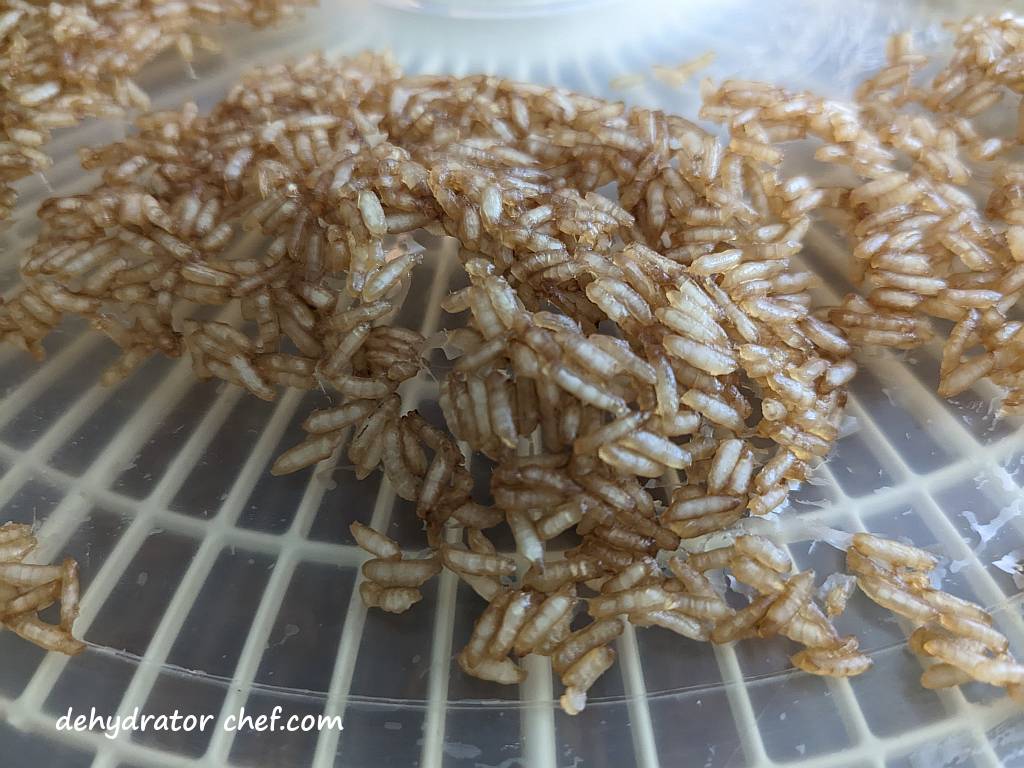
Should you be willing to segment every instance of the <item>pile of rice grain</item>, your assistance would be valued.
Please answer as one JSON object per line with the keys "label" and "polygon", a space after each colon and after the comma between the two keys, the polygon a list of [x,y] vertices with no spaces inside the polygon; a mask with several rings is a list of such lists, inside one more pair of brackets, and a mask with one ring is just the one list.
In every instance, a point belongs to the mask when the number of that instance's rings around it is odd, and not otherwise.
{"label": "pile of rice grain", "polygon": [[[30,525],[8,522],[0,526],[0,624],[26,640],[46,649],[72,655],[83,652],[85,645],[72,636],[73,625],[79,613],[79,588],[78,565],[72,558],[65,558],[60,565],[27,564],[22,561],[36,550],[38,543]],[[49,624],[40,618],[38,613],[60,602],[58,625]]]}
{"label": "pile of rice grain", "polygon": [[[1024,168],[1019,161],[1024,135],[1024,19],[1008,13],[992,18],[972,17],[954,26],[956,36],[953,56],[929,83],[917,83],[915,76],[928,60],[913,50],[910,34],[895,35],[888,48],[888,66],[860,86],[855,104],[838,103],[807,92],[796,93],[762,83],[728,81],[705,93],[704,117],[729,123],[733,145],[775,159],[779,142],[811,138],[823,142],[814,156],[822,162],[848,168],[856,179],[852,184],[825,189],[819,205],[839,213],[852,249],[851,274],[863,296],[851,295],[827,314],[855,345],[911,349],[933,338],[932,318],[955,323],[944,344],[937,392],[945,398],[961,393],[985,376],[1004,392],[1002,413],[1013,413],[1024,405],[1024,327],[1014,313],[1024,288]],[[973,120],[989,118],[1005,100],[1012,100],[1018,117],[1004,135],[985,135]],[[977,202],[979,182],[991,180],[987,204]]]}
{"label": "pile of rice grain", "polygon": [[186,60],[191,60],[195,42],[207,48],[216,45],[201,32],[212,25],[236,21],[259,26],[278,23],[306,2],[291,0],[134,0],[111,2],[96,0],[78,4],[23,0],[0,0],[0,135],[0,221],[8,217],[16,204],[15,182],[34,173],[45,171],[52,162],[42,149],[54,129],[75,125],[85,117],[111,117],[131,108],[148,109],[149,100],[131,77],[161,52],[175,46]]}
{"label": "pile of rice grain", "polygon": [[[187,355],[198,377],[223,379],[267,400],[282,386],[330,391],[337,405],[310,413],[303,426],[308,438],[277,458],[274,474],[294,472],[345,450],[359,478],[381,469],[398,495],[415,503],[432,555],[411,558],[386,536],[357,524],[352,535],[371,554],[359,592],[367,604],[400,613],[421,599],[420,587],[444,566],[489,601],[458,660],[466,673],[501,683],[518,683],[526,674],[517,660],[530,653],[548,656],[566,687],[561,705],[572,714],[584,707],[588,688],[615,660],[610,644],[629,622],[714,642],[781,634],[803,646],[793,663],[819,674],[859,675],[871,662],[831,625],[854,587],[852,578],[830,580],[819,608],[814,572],[793,573],[787,553],[762,537],[741,536],[728,546],[701,552],[706,535],[730,530],[744,515],[772,512],[836,440],[848,381],[855,371],[843,330],[810,312],[810,274],[791,265],[824,191],[780,173],[781,154],[765,141],[734,134],[729,146],[684,118],[555,89],[486,77],[402,76],[387,58],[366,54],[339,62],[317,55],[252,72],[206,117],[193,106],[141,118],[134,137],[84,154],[85,166],[103,169],[103,183],[85,194],[45,202],[41,236],[22,261],[23,286],[0,306],[0,333],[39,356],[42,340],[66,312],[85,316],[124,351],[103,379],[114,384],[153,354]],[[426,340],[394,322],[424,252],[403,235],[422,229],[455,238],[469,285],[445,298],[443,308],[466,319],[445,345],[459,353],[438,387],[444,429],[402,408],[399,387],[422,371]],[[974,642],[960,619],[983,611],[933,594],[910,569],[923,570],[927,553],[873,537],[854,541],[857,582],[870,598],[899,613],[913,600],[938,602],[915,619],[948,634],[921,644],[926,653],[981,678],[979,656],[944,654],[932,640]],[[467,463],[476,451],[494,461],[489,504],[475,498]],[[724,570],[750,588],[750,605],[734,611],[711,572]],[[1023,669],[994,647],[1004,674],[981,679],[1012,686]],[[487,531],[508,525],[517,545],[515,554],[498,553]],[[245,323],[211,322],[207,308],[238,304]],[[672,497],[663,504],[647,480],[668,476]],[[592,621],[574,632],[571,622],[581,607]],[[566,535],[573,544],[557,551],[548,542]]]}

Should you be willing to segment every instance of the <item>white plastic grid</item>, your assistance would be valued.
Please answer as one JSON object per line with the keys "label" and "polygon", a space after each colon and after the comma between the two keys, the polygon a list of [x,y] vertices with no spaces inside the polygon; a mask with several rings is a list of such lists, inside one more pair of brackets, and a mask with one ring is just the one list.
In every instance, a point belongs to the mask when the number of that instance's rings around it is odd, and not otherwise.
{"label": "white plastic grid", "polygon": [[[145,703],[219,553],[232,545],[276,559],[221,708],[222,715],[247,702],[266,643],[296,567],[309,561],[357,567],[364,556],[351,547],[306,538],[329,484],[324,471],[312,473],[287,532],[278,535],[235,525],[250,492],[295,413],[302,395],[290,391],[279,399],[217,513],[204,520],[170,509],[170,502],[240,398],[238,390],[224,387],[150,494],[140,502],[113,488],[118,474],[190,385],[191,373],[180,361],[79,477],[47,464],[68,436],[117,392],[90,386],[26,449],[0,443],[0,460],[10,466],[0,480],[0,506],[32,478],[42,479],[65,493],[42,527],[43,555],[55,555],[95,505],[131,520],[84,595],[78,629],[85,635],[146,537],[156,527],[193,538],[200,544],[139,661],[119,707],[122,714]],[[893,478],[895,484],[866,497],[849,497],[828,463],[820,471],[836,499],[829,507],[800,514],[799,522],[870,529],[872,518],[912,498],[925,501],[917,512],[936,535],[945,554],[967,564],[962,571],[975,594],[989,605],[1001,605],[1009,598],[975,552],[967,545],[934,494],[986,470],[1020,494],[1020,485],[1004,464],[1024,450],[1024,441],[1013,433],[983,445],[900,358],[883,354],[867,362],[870,369],[896,385],[930,434],[939,436],[958,459],[924,475],[911,470],[871,411],[852,394],[849,408],[872,452]],[[1016,712],[1005,699],[986,705],[971,703],[958,689],[939,694],[949,716],[893,737],[873,735],[854,688],[844,679],[827,682],[850,739],[850,748],[798,761],[807,766],[883,765],[885,760],[946,737],[952,730],[970,734],[973,761],[982,767],[1001,764],[986,734]],[[445,765],[449,675],[451,655],[460,640],[452,636],[456,605],[456,579],[446,572],[439,579],[420,765]],[[554,688],[547,659],[529,661],[530,676],[515,707],[521,714],[524,757],[532,767],[563,765],[551,704]],[[220,766],[229,764],[233,735],[218,729],[203,757],[194,759],[121,738],[111,741],[96,733],[61,733],[60,738],[95,755],[93,768],[112,767],[123,761],[156,766]],[[653,768],[660,765],[640,655],[632,628],[617,644],[637,764]],[[748,766],[772,765],[737,652],[729,645],[713,651]],[[52,720],[42,706],[70,660],[52,654],[45,657],[17,699],[0,698],[0,709],[11,724],[53,737]],[[324,712],[343,714],[350,703],[349,686],[359,652],[365,612],[353,590],[324,699]],[[95,341],[80,335],[0,401],[1,428],[96,347]],[[436,328],[438,297],[448,288],[451,254],[436,270],[422,330],[428,334]],[[827,237],[816,236],[809,243],[812,256],[841,271],[845,256]],[[335,764],[339,733],[325,730],[319,737],[312,764],[318,768]],[[74,158],[69,152],[80,136],[52,149],[61,159],[50,175],[57,182],[73,177]],[[385,526],[391,516],[393,493],[383,480],[374,507],[372,523]],[[414,63],[421,71],[464,71],[467,66],[436,53]],[[204,76],[203,90],[222,91],[239,67]],[[308,40],[281,34],[274,57],[309,47]],[[32,228],[18,222],[2,243],[14,252]],[[1013,639],[1024,638],[1024,622],[1015,611],[1004,614]],[[581,59],[575,67],[594,93],[604,89]],[[179,102],[191,87],[167,88],[159,103]],[[801,539],[800,528],[781,520],[777,534]],[[562,72],[549,61],[541,79],[559,83]],[[344,41],[348,51],[374,36],[368,26],[359,37]],[[0,351],[0,365],[22,365],[9,348]],[[411,407],[432,386],[424,383],[405,404]],[[518,76],[538,76],[520,59]],[[1024,522],[1010,520],[1020,539],[1024,532]],[[641,101],[657,94],[638,94]]]}
{"label": "white plastic grid", "polygon": [[[279,404],[218,516],[200,526],[204,534],[202,545],[147,650],[121,706],[126,711],[143,702],[165,654],[223,542],[240,540],[238,544],[256,549],[279,538],[238,529],[230,529],[229,519],[247,493],[246,483],[252,483],[252,475],[264,465],[298,399],[285,397]],[[157,516],[160,525],[172,528],[183,523],[182,533],[192,533],[192,519],[161,507],[154,500],[170,498],[176,484],[186,477],[190,466],[186,460],[172,466],[150,498],[139,507],[132,524],[101,570],[83,602],[82,631],[86,631],[101,602],[93,596],[116,583],[118,567],[124,565]],[[310,545],[297,534],[294,542],[278,541],[279,547],[266,550],[279,555],[274,579],[268,586],[245,654],[231,688],[238,692],[234,701],[225,702],[225,711],[229,711],[229,703],[242,703],[266,636],[259,628],[269,629],[295,562],[312,557],[335,561],[343,554],[348,562],[357,563],[361,557],[346,547],[325,545],[333,551],[301,551]],[[136,446],[147,434],[144,415],[148,407],[122,428],[115,445],[80,478],[71,478],[56,470],[44,472],[43,476],[61,486],[82,488],[111,509],[129,511],[137,506],[135,501],[98,487]],[[28,476],[35,461],[43,461],[59,440],[46,440],[51,433],[65,434],[98,404],[102,389],[88,391],[29,451],[19,452],[5,446],[0,454],[15,465],[4,478],[3,490],[9,495],[20,478]],[[734,714],[751,764],[769,764],[759,740],[755,717],[743,684],[743,676],[731,647],[716,648],[726,689],[732,698]],[[49,656],[17,702],[5,702],[13,722],[17,723],[20,715],[35,712],[67,660],[63,657]],[[943,695],[961,727],[969,723],[982,750],[987,749],[984,733],[1007,712],[1005,705],[982,709],[966,703],[958,691]],[[629,635],[620,645],[625,673],[630,685],[631,720],[643,732],[646,706],[642,696],[637,697],[643,684],[637,670],[641,662]],[[846,681],[832,681],[832,687],[844,692],[845,718],[859,745],[872,751],[884,741],[873,737],[859,715],[859,707]],[[59,549],[58,531],[71,529],[84,510],[71,493],[47,521],[43,531],[44,543]],[[198,455],[202,441],[210,436],[238,395],[226,388],[193,437],[195,451],[182,451],[182,455]],[[358,644],[343,638],[328,700],[340,702],[344,697],[345,670],[350,671]],[[445,704],[444,692],[433,695],[448,682],[440,662],[446,659],[445,643],[435,644],[430,715],[435,723]],[[100,751],[96,766],[113,764],[114,759],[127,756],[153,758],[153,750],[135,745],[117,745]],[[313,476],[291,530],[297,533],[310,520],[303,510],[315,509],[315,497],[324,490],[317,474]],[[869,520],[872,512],[888,507],[907,492],[907,482],[871,498],[860,514]],[[994,603],[1005,599],[1001,589],[986,574],[979,561],[966,571],[978,578],[975,585],[981,595],[995,597]],[[436,628],[450,627],[455,594],[450,584],[439,605]],[[642,733],[637,738],[638,754],[643,765],[657,765],[652,736]],[[972,475],[975,467],[970,464],[956,472],[948,468],[927,476],[928,488],[944,484],[948,477]],[[828,511],[808,516],[827,525],[852,505],[848,498]],[[984,453],[999,457],[1020,449],[1019,439],[1006,438]],[[374,515],[374,523],[383,523],[390,512],[389,490],[382,489]],[[151,397],[156,402],[181,388],[177,376],[171,376]],[[210,747],[211,765],[221,765],[230,745],[223,739]],[[940,405],[935,415],[944,415],[950,429],[962,431],[962,440],[974,440]],[[428,738],[424,758],[426,764],[437,764],[437,738]],[[353,613],[361,610],[356,599],[345,624],[348,638],[359,632],[358,621],[352,621]],[[321,755],[316,765],[331,765],[330,736],[323,736]],[[844,764],[852,757],[849,751],[828,761],[814,760],[813,765]],[[885,443],[868,415],[862,428],[873,431],[881,446]],[[948,523],[947,518],[936,505],[929,520]],[[947,545],[950,556],[974,557],[969,548],[959,552]],[[79,341],[53,361],[76,355]],[[14,392],[13,401],[23,389],[37,386],[31,378]],[[933,738],[934,732],[930,728],[915,732],[915,737]],[[537,702],[550,701],[550,688],[534,698]],[[6,421],[14,411],[6,409],[0,413],[0,420]],[[948,543],[963,545],[959,535],[954,533]],[[524,690],[524,703],[530,703],[530,690]],[[154,764],[180,764],[172,759]],[[531,739],[528,717],[526,739]],[[435,725],[427,734],[441,732]],[[828,463],[824,468],[826,475],[832,473]],[[904,466],[905,477],[914,475]],[[988,466],[1002,467],[997,460]],[[843,494],[837,482],[834,490]]]}

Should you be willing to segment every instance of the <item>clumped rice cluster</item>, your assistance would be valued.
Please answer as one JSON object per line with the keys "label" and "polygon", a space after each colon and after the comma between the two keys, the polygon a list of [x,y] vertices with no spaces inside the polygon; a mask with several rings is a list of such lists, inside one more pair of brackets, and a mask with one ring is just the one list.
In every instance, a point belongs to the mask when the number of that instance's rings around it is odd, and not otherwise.
{"label": "clumped rice cluster", "polygon": [[1004,392],[1003,412],[1019,412],[1024,403],[1024,327],[1015,312],[1024,286],[1024,165],[1020,162],[1024,133],[1024,19],[1008,13],[995,18],[972,17],[954,26],[954,54],[935,76],[920,83],[928,58],[914,51],[909,33],[895,36],[888,45],[888,66],[859,86],[854,103],[844,103],[759,83],[728,82],[706,93],[702,116],[729,124],[733,148],[774,158],[779,142],[809,138],[821,143],[814,156],[824,163],[846,169],[853,180],[850,184],[821,189],[821,208],[837,215],[853,250],[849,273],[860,292],[828,311],[828,317],[856,345],[911,349],[945,334],[937,392],[945,398],[960,394],[985,376]]}
{"label": "clumped rice cluster", "polygon": [[211,26],[235,21],[260,26],[278,23],[304,4],[301,0],[94,0],[77,3],[42,2],[38,0],[0,0],[0,222],[9,216],[17,200],[12,184],[31,174],[45,171],[52,162],[43,149],[53,130],[75,125],[86,117],[113,117],[128,109],[147,109],[150,101],[132,78],[143,66],[167,48],[175,48],[190,61],[196,44],[210,48],[216,44],[202,33]]}
{"label": "clumped rice cluster", "polygon": [[[489,602],[458,658],[466,673],[508,685],[525,679],[522,656],[547,655],[566,688],[560,703],[568,713],[583,709],[588,688],[614,661],[612,642],[631,622],[710,642],[782,635],[799,645],[792,662],[810,673],[849,676],[866,671],[871,660],[831,625],[857,585],[872,600],[915,625],[912,647],[936,663],[924,675],[931,687],[977,679],[1018,692],[1024,673],[984,610],[933,587],[934,556],[906,544],[857,533],[847,553],[850,575],[832,576],[819,586],[812,571],[795,572],[786,552],[762,536],[738,535],[727,545],[707,550],[705,537],[777,509],[838,438],[847,383],[855,373],[851,344],[919,343],[930,308],[960,306],[941,385],[949,392],[974,362],[969,349],[997,337],[1012,351],[1015,325],[1001,313],[1014,267],[1012,235],[981,217],[935,169],[950,171],[948,147],[936,159],[925,146],[910,171],[895,171],[895,133],[884,139],[879,116],[898,83],[885,77],[865,88],[864,106],[848,107],[751,83],[728,82],[707,97],[706,115],[730,123],[727,142],[684,118],[551,88],[488,77],[402,76],[386,57],[366,54],[339,61],[318,55],[253,71],[206,117],[193,106],[144,116],[127,140],[83,153],[84,166],[102,170],[103,182],[90,192],[43,203],[41,236],[22,261],[23,286],[0,307],[0,333],[33,354],[65,313],[82,315],[123,350],[103,380],[115,384],[152,355],[187,356],[198,377],[221,379],[270,400],[280,387],[325,388],[337,403],[305,418],[306,439],[276,459],[274,474],[292,473],[344,451],[360,479],[380,469],[423,522],[429,557],[408,555],[390,538],[357,522],[351,533],[369,554],[359,592],[367,604],[400,613],[421,600],[420,586],[446,567]],[[445,298],[443,309],[465,320],[444,345],[455,357],[438,386],[443,425],[403,408],[400,386],[421,373],[431,342],[395,321],[424,252],[406,236],[419,230],[456,238],[468,285]],[[815,311],[798,255],[815,211],[825,206],[847,212],[865,275],[918,273],[943,285],[927,297],[917,288],[885,285],[889,293],[918,294],[918,303],[894,307],[872,293],[825,312]],[[842,190],[783,175],[777,141],[825,135],[829,160],[848,164],[864,181]],[[1003,18],[966,23],[955,59],[967,82],[1018,88],[965,54],[984,28],[1011,38],[1015,28]],[[467,463],[476,453],[494,463],[487,499],[475,492]],[[488,532],[507,525],[517,544],[515,554],[498,553]],[[723,571],[745,587],[746,606],[727,600]],[[913,69],[918,60],[898,37],[892,66]],[[971,267],[964,242],[988,250],[986,270]],[[986,369],[1013,393],[1004,356]],[[977,136],[969,146],[982,159],[999,153]],[[663,499],[648,480],[668,476],[672,490]],[[995,280],[1001,298],[977,304]],[[1003,209],[1017,199],[1002,185]]]}
{"label": "clumped rice cluster", "polygon": [[[27,564],[22,561],[37,549],[38,542],[28,524],[8,522],[0,526],[0,620],[3,626],[26,640],[46,649],[74,655],[84,650],[86,645],[72,636],[73,625],[79,613],[79,586],[78,565],[72,558],[65,558],[60,565]],[[59,602],[58,624],[51,624],[40,618],[39,613]]]}

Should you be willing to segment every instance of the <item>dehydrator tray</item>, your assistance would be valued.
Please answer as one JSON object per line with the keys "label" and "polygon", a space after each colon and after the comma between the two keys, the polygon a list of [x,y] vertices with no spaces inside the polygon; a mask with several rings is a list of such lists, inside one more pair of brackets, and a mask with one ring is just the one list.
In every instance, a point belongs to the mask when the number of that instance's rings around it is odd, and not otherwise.
{"label": "dehydrator tray", "polygon": [[[586,711],[574,718],[561,713],[547,661],[531,656],[524,685],[504,688],[467,678],[453,661],[483,603],[449,572],[431,582],[420,605],[398,617],[366,611],[355,589],[361,555],[347,529],[353,519],[375,525],[413,551],[424,546],[415,515],[377,475],[359,484],[343,464],[274,479],[267,472],[276,455],[300,439],[299,423],[323,395],[289,390],[268,404],[229,386],[196,382],[186,362],[159,358],[113,389],[100,386],[97,377],[116,355],[113,346],[68,321],[46,343],[48,358],[38,365],[8,345],[0,348],[0,517],[38,524],[43,556],[73,555],[81,564],[84,595],[77,631],[90,645],[79,658],[46,654],[6,632],[0,634],[0,764],[13,767],[372,766],[655,766],[857,768],[1024,765],[1024,721],[1018,706],[982,685],[932,692],[919,687],[920,664],[906,651],[904,628],[861,599],[838,622],[841,631],[857,633],[876,667],[853,680],[817,678],[792,670],[784,644],[765,640],[719,647],[629,628],[618,642],[619,663],[596,684]],[[944,40],[939,21],[964,15],[966,3],[868,2],[568,2],[564,3],[326,2],[278,30],[222,30],[223,52],[200,55],[190,68],[170,54],[150,64],[138,80],[161,109],[193,98],[205,111],[252,65],[320,48],[338,55],[365,49],[390,49],[405,72],[494,73],[696,114],[696,81],[677,91],[653,79],[616,92],[612,80],[715,50],[710,77],[755,77],[840,95],[884,60],[885,35],[912,26],[927,47]],[[1024,639],[1017,564],[1024,548],[1024,443],[1018,418],[995,419],[994,392],[983,384],[947,402],[936,397],[938,346],[907,353],[861,355],[850,395],[848,428],[831,457],[763,529],[786,543],[798,567],[828,573],[840,568],[843,554],[828,543],[834,532],[866,530],[911,541],[945,555],[944,588],[989,607],[1016,648]],[[345,729],[307,733],[199,732],[119,734],[57,731],[54,721],[67,711],[225,714],[270,711],[277,705],[290,714],[339,714]],[[96,179],[78,166],[77,149],[124,136],[130,121],[93,121],[61,133],[49,147],[56,161],[51,171],[20,183],[18,208],[0,237],[0,289],[13,285],[20,253],[39,229],[33,213],[43,198],[87,189]],[[403,313],[428,337],[451,322],[438,307],[458,274],[452,245],[431,239]],[[821,298],[832,301],[849,291],[844,246],[823,229],[809,235],[803,259],[822,279]],[[432,408],[437,384],[422,379],[409,402]]]}

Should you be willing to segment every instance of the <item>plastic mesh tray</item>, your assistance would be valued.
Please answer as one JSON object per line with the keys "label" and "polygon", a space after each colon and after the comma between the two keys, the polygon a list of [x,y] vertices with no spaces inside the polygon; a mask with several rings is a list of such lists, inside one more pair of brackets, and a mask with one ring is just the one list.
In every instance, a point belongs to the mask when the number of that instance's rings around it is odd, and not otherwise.
{"label": "plastic mesh tray", "polygon": [[[0,633],[0,764],[7,766],[373,766],[698,766],[730,768],[784,764],[862,768],[1024,765],[1024,721],[1012,704],[980,685],[936,693],[918,687],[919,665],[903,646],[905,629],[860,599],[839,622],[840,631],[858,633],[876,668],[853,681],[819,679],[788,669],[787,644],[761,641],[713,648],[658,631],[627,631],[618,644],[619,663],[597,683],[585,713],[573,719],[558,711],[548,661],[530,657],[527,683],[504,689],[465,677],[452,662],[483,602],[446,573],[428,585],[423,602],[399,618],[365,610],[354,589],[361,558],[346,529],[353,518],[381,527],[411,550],[424,546],[415,516],[376,475],[361,484],[343,467],[272,479],[266,470],[275,455],[298,440],[298,423],[322,396],[290,390],[273,403],[258,402],[229,386],[195,382],[186,363],[155,359],[113,390],[95,384],[114,347],[69,321],[47,342],[48,360],[36,366],[9,347],[0,348],[0,518],[40,522],[44,556],[65,552],[79,559],[85,589],[78,629],[91,646],[77,659],[47,654]],[[885,33],[912,24],[929,40],[940,39],[936,18],[957,16],[956,4],[872,3],[635,2],[561,3],[552,14],[489,19],[451,19],[458,2],[429,3],[434,15],[335,1],[285,30],[228,30],[224,54],[200,58],[191,71],[171,55],[153,63],[139,80],[162,109],[192,98],[207,110],[247,66],[318,48],[340,53],[387,46],[409,72],[490,72],[604,94],[612,77],[717,50],[711,74],[762,77],[844,96],[855,79],[881,62]],[[1024,444],[1016,421],[995,422],[984,385],[947,403],[936,398],[937,348],[864,357],[848,406],[856,426],[792,502],[775,529],[800,565],[826,573],[841,567],[841,553],[809,536],[823,526],[908,537],[948,556],[946,588],[991,607],[1019,652],[1024,633],[1016,585],[1004,568],[1024,539],[1020,510]],[[202,733],[133,733],[111,740],[99,733],[56,732],[53,720],[67,711],[230,714],[242,707],[259,714],[281,705],[287,714],[342,714],[346,729],[319,733],[234,733],[212,726]],[[0,288],[12,285],[19,252],[36,232],[34,209],[45,196],[83,190],[95,181],[77,167],[76,148],[122,136],[128,123],[94,122],[60,135],[50,148],[58,162],[46,176],[25,180],[15,218],[0,236]],[[452,249],[439,241],[430,245],[404,313],[428,335],[449,322],[437,306],[457,275]],[[822,277],[824,301],[845,293],[845,252],[825,231],[809,236],[805,262]],[[693,115],[696,88],[679,94],[650,81],[621,97]],[[431,408],[437,385],[422,378],[409,403]]]}

